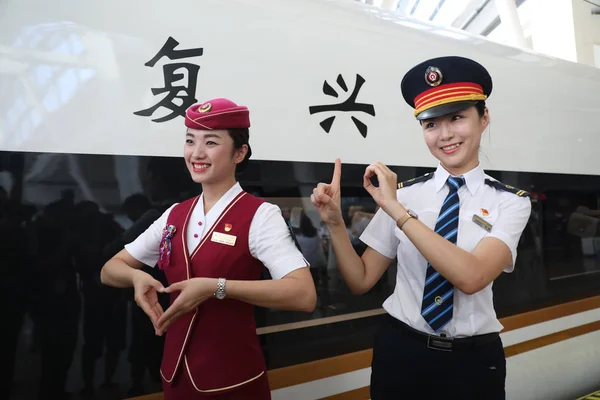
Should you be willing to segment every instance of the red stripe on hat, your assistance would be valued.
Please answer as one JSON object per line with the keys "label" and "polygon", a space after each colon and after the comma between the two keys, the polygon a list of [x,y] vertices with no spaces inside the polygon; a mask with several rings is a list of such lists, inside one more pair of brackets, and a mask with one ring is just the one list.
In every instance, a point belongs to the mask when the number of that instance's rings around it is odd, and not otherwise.
{"label": "red stripe on hat", "polygon": [[462,90],[454,90],[456,91],[442,93],[436,96],[431,97],[426,100],[416,104],[417,108],[420,109],[429,105],[437,102],[443,100],[447,100],[455,98],[461,98],[468,95],[481,94],[472,92],[474,91]]}
{"label": "red stripe on hat", "polygon": [[459,82],[455,83],[443,85],[429,89],[415,98],[415,109],[421,109],[431,103],[436,102],[442,99],[449,99],[453,97],[462,97],[466,95],[483,95],[483,90],[482,86],[471,82]]}

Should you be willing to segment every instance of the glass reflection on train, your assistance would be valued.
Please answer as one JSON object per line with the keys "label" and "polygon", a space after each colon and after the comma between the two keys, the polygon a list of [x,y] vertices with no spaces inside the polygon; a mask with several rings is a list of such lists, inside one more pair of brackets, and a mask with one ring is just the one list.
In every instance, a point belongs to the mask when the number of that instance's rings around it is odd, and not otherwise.
{"label": "glass reflection on train", "polygon": [[[161,391],[159,368],[162,352],[162,338],[155,336],[150,322],[133,302],[133,290],[109,288],[99,282],[99,272],[104,262],[143,231],[171,204],[198,194],[180,158],[20,153],[0,152],[0,294],[5,311],[0,353],[9,371],[0,375],[0,398],[15,399],[60,398],[121,398]],[[240,181],[246,190],[278,205],[308,262],[318,291],[318,306],[312,314],[256,308],[256,321],[269,369],[273,369],[370,348],[381,313],[381,304],[394,290],[396,266],[395,260],[373,289],[359,297],[350,293],[338,271],[328,232],[308,198],[317,182],[330,180],[332,164],[253,161]],[[599,177],[519,173],[498,171],[489,173],[499,180],[531,191],[532,215],[519,244],[519,254],[514,272],[502,275],[493,285],[499,318],[600,293]],[[361,186],[365,165],[344,165],[342,184],[342,205],[347,231],[355,250],[360,254],[366,249],[359,237],[376,211],[376,205]],[[401,181],[431,171],[423,168],[394,167]],[[144,269],[167,284],[160,270],[149,266]],[[293,324],[311,321],[310,326]],[[339,317],[334,324],[327,317]],[[163,308],[169,302],[163,296]],[[270,279],[266,270],[263,279]]]}

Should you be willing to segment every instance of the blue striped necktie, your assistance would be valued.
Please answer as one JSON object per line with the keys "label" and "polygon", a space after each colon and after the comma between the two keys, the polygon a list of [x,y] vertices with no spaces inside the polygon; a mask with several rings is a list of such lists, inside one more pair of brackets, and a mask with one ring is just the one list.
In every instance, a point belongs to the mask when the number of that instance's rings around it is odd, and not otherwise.
{"label": "blue striped necktie", "polygon": [[[426,321],[436,333],[452,319],[453,309],[453,285],[442,276],[427,262],[427,267],[422,304],[421,313]],[[465,184],[465,179],[461,177],[454,177],[450,176],[447,181],[449,192],[441,208],[435,227],[435,232],[456,245],[458,232],[459,218],[459,203],[458,189]]]}

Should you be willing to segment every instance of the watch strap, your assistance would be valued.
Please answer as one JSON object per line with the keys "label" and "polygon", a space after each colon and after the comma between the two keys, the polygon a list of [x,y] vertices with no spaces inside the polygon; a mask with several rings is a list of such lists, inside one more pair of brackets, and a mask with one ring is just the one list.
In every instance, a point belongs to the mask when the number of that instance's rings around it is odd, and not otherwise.
{"label": "watch strap", "polygon": [[396,224],[401,231],[403,226],[410,218],[414,218],[414,217],[407,209],[407,212],[399,218],[398,219],[396,222]]}

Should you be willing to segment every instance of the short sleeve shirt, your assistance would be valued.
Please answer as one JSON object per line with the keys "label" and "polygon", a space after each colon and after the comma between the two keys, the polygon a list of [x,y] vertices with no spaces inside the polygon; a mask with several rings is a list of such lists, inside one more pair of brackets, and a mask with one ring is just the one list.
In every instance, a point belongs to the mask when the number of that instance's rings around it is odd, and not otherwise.
{"label": "short sleeve shirt", "polygon": [[[512,253],[512,264],[506,268],[504,272],[513,272],[517,254],[517,245],[531,214],[531,203],[529,198],[519,196],[512,192],[501,190],[486,183],[486,179],[494,180],[479,166],[463,175],[466,183],[458,191],[460,202],[457,246],[471,253],[481,240],[487,237],[494,237],[504,242]],[[384,302],[383,307],[392,316],[420,331],[435,334],[421,315],[421,305],[427,265],[427,261],[402,231],[396,225],[395,221],[380,208],[361,236],[361,240],[367,245],[381,254],[391,259],[397,258],[398,264],[395,291]],[[492,282],[482,290],[469,296],[455,287],[454,294],[454,310],[453,319],[439,332],[451,337],[462,337],[501,331],[503,327],[498,320],[493,305]],[[397,198],[406,208],[414,211],[425,225],[434,230],[441,206],[449,191],[445,181],[450,175],[440,164],[431,178],[397,190]],[[493,226],[489,232],[473,221],[474,214],[478,216]]]}
{"label": "short sleeve shirt", "polygon": [[[295,245],[288,227],[278,206],[265,202],[258,209],[251,223],[249,234],[249,250],[252,256],[261,261],[269,271],[273,279],[280,279],[296,269],[308,266],[308,262]],[[229,189],[205,215],[203,205],[203,194],[199,199],[191,214],[186,234],[186,238],[189,254],[194,250],[226,207],[242,190],[238,182],[233,187]],[[162,233],[174,204],[163,213],[149,228],[132,242],[124,246],[125,248],[136,260],[153,267],[159,259],[159,248]]]}

